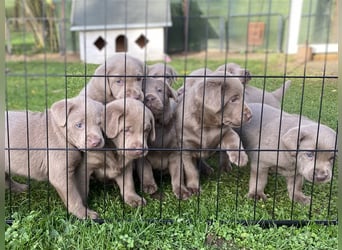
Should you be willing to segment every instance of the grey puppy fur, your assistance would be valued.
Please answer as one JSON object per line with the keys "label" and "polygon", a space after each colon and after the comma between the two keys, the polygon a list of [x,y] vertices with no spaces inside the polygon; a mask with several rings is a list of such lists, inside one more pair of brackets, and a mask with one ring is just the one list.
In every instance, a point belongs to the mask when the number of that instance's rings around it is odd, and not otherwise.
{"label": "grey puppy fur", "polygon": [[170,86],[172,86],[177,80],[177,76],[178,74],[174,68],[170,65],[163,63],[155,63],[157,64],[150,65],[148,75],[162,80]]}
{"label": "grey puppy fur", "polygon": [[177,91],[179,98],[180,99],[181,99],[185,89],[192,88],[190,87],[194,86],[197,81],[204,81],[204,79],[207,75],[212,74],[213,70],[212,72],[209,68],[201,68],[193,71],[186,77],[185,82]]}
{"label": "grey puppy fur", "polygon": [[230,63],[219,66],[216,70],[222,72],[226,71],[228,73],[236,76],[240,76],[239,78],[241,82],[245,87],[245,101],[248,103],[264,103],[277,108],[281,108],[281,102],[284,95],[291,85],[291,81],[287,80],[282,86],[272,92],[268,92],[262,89],[252,86],[247,83],[252,79],[252,75],[249,70],[243,68],[239,65],[235,63]]}
{"label": "grey puppy fur", "polygon": [[[268,177],[269,170],[275,170],[277,165],[277,172],[286,178],[288,194],[291,200],[305,204],[310,204],[311,198],[302,192],[304,178],[310,182],[319,183],[327,182],[331,180],[332,172],[332,165],[334,161],[335,154],[334,152],[335,148],[336,132],[326,126],[297,115],[293,115],[267,105],[257,104],[249,104],[253,114],[253,118],[251,122],[243,126],[241,132],[241,138],[246,150],[261,150],[260,152],[256,151],[247,151],[250,159],[251,171],[248,196],[251,198],[267,200],[267,197],[264,192]],[[281,151],[277,152],[278,147]]]}
{"label": "grey puppy fur", "polygon": [[[88,181],[90,176],[93,172],[95,178],[104,181],[115,181],[119,187],[121,195],[126,203],[133,207],[146,204],[145,199],[139,196],[135,190],[133,178],[133,168],[132,164],[133,160],[142,157],[147,154],[148,147],[147,141],[154,141],[155,137],[155,131],[154,118],[152,113],[142,102],[129,98],[112,101],[106,105],[106,122],[105,133],[107,138],[105,147],[110,151],[88,151],[78,173],[78,179],[87,178]],[[88,186],[82,186],[82,196],[85,201],[88,193]],[[87,187],[87,191],[83,189]]]}
{"label": "grey puppy fur", "polygon": [[143,63],[138,59],[124,53],[117,53],[108,59],[96,69],[94,75],[87,84],[86,87],[81,90],[80,95],[86,95],[94,100],[98,101],[105,104],[114,100],[129,97],[143,101],[142,83],[145,67]]}
{"label": "grey puppy fur", "polygon": [[176,104],[175,101],[177,97],[173,89],[167,84],[163,80],[151,78],[147,78],[145,86],[145,98],[144,102],[147,107],[150,108],[155,117],[156,131],[156,140],[153,142],[149,142],[150,147],[156,149],[171,149],[170,151],[164,150],[159,150],[149,151],[147,155],[144,158],[138,159],[137,164],[138,173],[143,190],[146,193],[152,194],[156,192],[158,188],[154,178],[152,169],[156,169],[164,171],[168,171],[171,176],[172,188],[175,195],[181,199],[186,199],[192,195],[185,187],[183,180],[183,174],[180,169],[180,154],[171,150],[176,149],[178,145],[177,138],[176,129],[174,121],[174,117]]}
{"label": "grey puppy fur", "polygon": [[225,71],[231,74],[232,75],[237,76],[240,80],[242,84],[247,84],[251,79],[251,75],[250,71],[244,68],[241,68],[241,66],[235,63],[227,63],[229,64],[224,64],[218,67],[215,71]]}
{"label": "grey puppy fur", "polygon": [[188,149],[197,149],[200,151],[182,151],[182,157],[187,189],[192,193],[200,193],[199,180],[199,174],[195,164],[198,158],[205,158],[211,155],[214,151],[210,150],[201,152],[200,149],[216,149],[220,147],[226,150],[231,162],[242,167],[247,164],[248,158],[241,145],[239,136],[231,127],[239,127],[244,123],[249,121],[252,116],[250,109],[243,101],[243,87],[239,79],[231,77],[226,78],[225,73],[221,73],[215,72],[215,74],[209,75],[205,82],[203,80],[192,87],[186,90],[185,95],[177,105],[175,118],[177,135],[181,148]]}
{"label": "grey puppy fur", "polygon": [[83,204],[79,189],[77,187],[77,180],[75,177],[75,172],[82,160],[82,153],[78,149],[87,149],[102,148],[104,145],[104,140],[101,128],[103,120],[104,105],[89,98],[77,97],[59,101],[52,105],[50,109],[45,112],[36,112],[16,111],[9,111],[7,116],[8,122],[8,127],[6,126],[6,132],[9,136],[9,140],[6,140],[6,147],[10,149],[6,156],[6,186],[13,188],[14,186],[14,191],[24,191],[25,187],[21,183],[18,190],[18,184],[9,178],[8,173],[32,178],[40,181],[44,181],[48,180],[55,188],[70,212],[79,218],[84,218],[88,217],[94,219],[98,217],[97,213],[89,209]]}

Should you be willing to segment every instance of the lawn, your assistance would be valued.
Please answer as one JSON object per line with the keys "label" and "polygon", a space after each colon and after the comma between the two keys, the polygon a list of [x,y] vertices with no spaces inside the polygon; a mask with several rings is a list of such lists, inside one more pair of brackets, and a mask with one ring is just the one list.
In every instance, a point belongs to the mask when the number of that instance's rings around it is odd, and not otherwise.
{"label": "lawn", "polygon": [[[170,178],[166,176],[158,176],[157,180],[163,195],[163,200],[157,200],[143,194],[147,201],[147,206],[137,209],[131,208],[121,202],[118,187],[92,181],[89,199],[89,206],[100,213],[106,222],[102,224],[86,221],[80,221],[68,216],[66,210],[56,192],[48,183],[31,181],[30,192],[22,194],[12,194],[6,191],[5,216],[14,220],[13,226],[6,226],[6,248],[13,249],[35,248],[42,249],[207,249],[337,249],[337,226],[323,226],[312,223],[303,227],[272,227],[264,230],[258,225],[244,226],[236,222],[243,220],[251,221],[268,220],[337,220],[337,167],[335,167],[333,182],[316,186],[306,183],[303,191],[308,194],[313,190],[313,201],[310,207],[289,202],[284,178],[271,175],[266,190],[270,197],[267,202],[255,202],[245,198],[248,188],[249,167],[240,168],[234,167],[230,173],[218,173],[217,168],[217,156],[209,158],[209,162],[216,170],[213,176],[201,178],[202,193],[186,201],[178,201],[171,192]],[[276,89],[284,82],[284,78],[293,80],[284,100],[284,108],[287,112],[300,113],[314,120],[318,120],[334,129],[337,125],[337,80],[331,77],[333,73],[328,72],[323,80],[321,70],[306,68],[291,58],[285,60],[283,56],[278,54],[271,54],[267,56],[245,58],[241,55],[231,56],[229,60],[245,66],[252,72],[254,77],[250,84],[270,91]],[[25,109],[42,111],[60,98],[76,96],[89,79],[97,66],[76,62],[55,62],[48,60],[35,60],[31,61],[8,61],[5,66],[9,71],[6,78],[7,105],[9,110]],[[185,75],[198,68],[207,67],[213,70],[226,61],[224,57],[214,57],[209,54],[198,56],[174,56],[170,64],[177,70],[180,76],[175,88],[179,87]]]}

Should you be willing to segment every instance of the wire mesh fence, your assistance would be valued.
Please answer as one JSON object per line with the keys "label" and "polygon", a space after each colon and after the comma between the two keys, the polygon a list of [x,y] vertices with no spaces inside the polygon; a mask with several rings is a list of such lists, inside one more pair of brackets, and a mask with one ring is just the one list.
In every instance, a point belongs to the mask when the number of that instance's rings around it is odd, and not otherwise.
{"label": "wire mesh fence", "polygon": [[[320,1],[304,1],[303,9],[310,12],[302,18],[307,26],[300,25],[301,37],[305,33],[303,54],[292,55],[280,53],[288,50],[290,3],[263,1],[263,8],[255,10],[253,1],[245,1],[237,5],[231,1],[217,1],[216,5],[205,1],[89,1],[76,0],[72,3],[67,1],[55,2],[58,15],[46,17],[48,3],[41,2],[41,17],[28,16],[25,3],[17,6],[21,17],[7,18],[8,35],[5,85],[6,91],[6,217],[9,224],[15,212],[24,215],[35,209],[47,215],[53,210],[62,216],[95,219],[101,221],[142,218],[146,220],[170,222],[177,219],[235,222],[250,224],[304,225],[312,221],[322,224],[337,224],[337,63],[329,49],[334,40],[331,35],[334,25],[335,2],[330,0],[325,15],[333,18],[324,25],[323,53],[314,50],[309,45],[318,41],[311,32],[316,29],[314,9],[320,9]],[[55,54],[48,42],[48,21],[54,20],[59,48]],[[42,48],[36,49],[38,36],[43,37]],[[287,6],[286,10],[272,11],[281,6]],[[40,29],[33,28],[33,19]]]}

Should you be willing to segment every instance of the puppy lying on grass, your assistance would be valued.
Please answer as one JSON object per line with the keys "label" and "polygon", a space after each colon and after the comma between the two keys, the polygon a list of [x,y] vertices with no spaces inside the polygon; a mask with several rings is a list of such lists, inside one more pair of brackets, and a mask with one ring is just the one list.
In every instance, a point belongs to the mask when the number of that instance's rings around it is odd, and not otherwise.
{"label": "puppy lying on grass", "polygon": [[75,176],[75,172],[82,160],[82,154],[80,150],[100,148],[104,147],[104,140],[101,128],[103,120],[104,105],[89,98],[79,97],[58,101],[52,105],[50,109],[45,112],[8,111],[6,118],[6,146],[9,150],[6,153],[6,186],[15,191],[24,191],[27,187],[11,180],[10,175],[19,175],[32,178],[40,181],[44,181],[48,180],[55,188],[69,211],[79,218],[84,218],[88,217],[94,219],[98,217],[97,213],[86,207],[82,201],[81,196]]}
{"label": "puppy lying on grass", "polygon": [[[103,181],[115,181],[119,187],[122,197],[127,204],[133,207],[146,204],[145,199],[139,196],[135,190],[133,178],[133,168],[132,164],[133,160],[142,157],[147,154],[147,141],[154,141],[155,137],[155,132],[154,119],[151,112],[142,102],[129,98],[112,101],[106,105],[106,125],[104,129],[107,138],[104,151],[88,151],[85,156],[81,166],[77,174],[84,202],[86,202],[88,192],[89,178],[92,173],[94,177]],[[87,183],[82,182],[86,177]]]}
{"label": "puppy lying on grass", "polygon": [[304,204],[309,204],[312,198],[305,195],[302,191],[303,183],[304,179],[314,183],[321,183],[330,182],[332,175],[332,167],[335,157],[336,133],[328,127],[297,115],[292,115],[270,106],[255,103],[257,104],[249,104],[254,116],[251,122],[243,126],[241,130],[241,139],[249,156],[251,165],[251,170],[248,195],[250,198],[266,200],[267,198],[264,189],[267,183],[269,169],[277,172],[286,178],[288,194],[291,200]]}

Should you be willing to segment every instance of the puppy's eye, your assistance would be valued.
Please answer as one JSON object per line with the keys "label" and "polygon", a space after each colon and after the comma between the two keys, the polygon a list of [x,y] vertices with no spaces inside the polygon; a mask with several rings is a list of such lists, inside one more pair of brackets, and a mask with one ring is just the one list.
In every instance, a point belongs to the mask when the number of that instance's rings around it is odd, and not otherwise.
{"label": "puppy's eye", "polygon": [[125,133],[127,133],[131,131],[131,128],[129,127],[125,127],[124,130]]}
{"label": "puppy's eye", "polygon": [[230,103],[234,103],[238,101],[239,101],[240,97],[237,95],[235,96],[233,96],[229,101]]}
{"label": "puppy's eye", "polygon": [[115,83],[116,82],[118,84],[123,84],[123,80],[121,79],[116,79]]}
{"label": "puppy's eye", "polygon": [[329,160],[332,164],[335,160],[335,156],[333,156],[329,158]]}
{"label": "puppy's eye", "polygon": [[137,77],[136,81],[137,80],[138,81],[142,81],[142,77]]}
{"label": "puppy's eye", "polygon": [[163,90],[161,88],[157,88],[157,90],[160,94]]}
{"label": "puppy's eye", "polygon": [[314,152],[306,152],[305,154],[308,159],[312,160],[313,159],[315,155]]}
{"label": "puppy's eye", "polygon": [[77,124],[76,122],[74,126],[78,129],[82,129],[83,127],[83,123],[81,122],[77,122]]}

